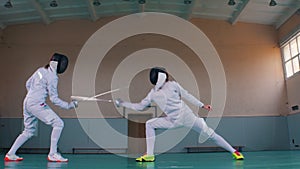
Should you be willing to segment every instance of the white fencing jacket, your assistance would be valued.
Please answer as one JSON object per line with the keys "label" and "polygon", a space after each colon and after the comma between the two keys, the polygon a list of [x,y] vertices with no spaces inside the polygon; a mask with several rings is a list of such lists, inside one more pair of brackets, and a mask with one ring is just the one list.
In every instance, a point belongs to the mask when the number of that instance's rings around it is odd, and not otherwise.
{"label": "white fencing jacket", "polygon": [[57,106],[58,106],[64,109],[69,109],[74,108],[74,104],[72,102],[70,103],[66,102],[62,100],[58,97],[57,87],[58,83],[58,77],[56,71],[51,69],[51,66],[47,69],[43,67],[41,67],[28,79],[26,83],[26,87],[28,92],[26,96],[27,103],[31,105],[36,104],[45,104],[46,99],[49,94],[50,100],[51,102]]}
{"label": "white fencing jacket", "polygon": [[136,103],[124,102],[123,101],[122,106],[138,111],[142,111],[143,110],[150,105],[152,101],[156,103],[164,113],[168,116],[177,116],[180,114],[188,113],[192,113],[191,109],[190,109],[182,99],[183,98],[193,104],[197,106],[202,107],[204,104],[200,101],[197,99],[186,90],[180,86],[178,82],[172,81],[167,81],[160,89],[156,90],[154,89],[156,88],[151,89],[151,90],[148,94],[140,103]]}

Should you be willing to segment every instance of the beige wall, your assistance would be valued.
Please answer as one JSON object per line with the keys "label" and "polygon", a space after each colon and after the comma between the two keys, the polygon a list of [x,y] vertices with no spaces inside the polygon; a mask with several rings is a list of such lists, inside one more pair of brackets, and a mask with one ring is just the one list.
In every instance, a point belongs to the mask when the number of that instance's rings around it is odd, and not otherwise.
{"label": "beige wall", "polygon": [[209,20],[192,20],[201,30],[203,30],[210,39],[218,51],[224,65],[226,73],[228,89],[227,104],[225,110],[225,115],[253,116],[286,114],[286,100],[283,77],[280,53],[277,43],[277,32],[273,27],[269,26],[255,24],[239,23],[233,26],[226,22]]}
{"label": "beige wall", "polygon": [[[271,26],[252,24],[238,23],[233,26],[224,21],[220,21],[200,19],[194,19],[190,21],[204,32],[212,42],[218,52],[224,66],[227,80],[227,98],[224,115],[227,116],[275,116],[287,114],[286,103],[286,95],[280,53],[278,46],[277,31]],[[0,117],[22,117],[22,102],[25,95],[25,84],[26,80],[33,72],[37,68],[47,63],[50,56],[53,52],[60,52],[69,56],[70,60],[70,66],[65,74],[60,76],[59,93],[63,99],[68,100],[70,95],[72,95],[72,72],[76,59],[83,45],[92,34],[102,26],[116,18],[106,18],[93,22],[81,20],[55,22],[49,25],[35,24],[30,24],[10,26],[0,32],[1,39],[0,48],[1,61],[0,110]],[[195,75],[201,95],[202,101],[206,103],[210,103],[210,85],[207,73],[202,63],[192,51],[186,46],[180,42],[169,37],[151,34],[145,34],[131,37],[122,41],[116,45],[107,53],[98,70],[96,82],[96,94],[110,89],[110,84],[112,76],[114,70],[121,61],[132,52],[146,48],[160,48],[170,51],[180,57],[191,69]],[[137,101],[144,97],[150,87],[147,77],[147,71],[143,71],[136,76],[131,83],[130,88],[130,97],[132,101]],[[105,117],[118,117],[119,115],[113,104],[99,103],[99,106]],[[55,109],[61,117],[69,118],[76,117],[75,111],[63,111],[56,108]],[[205,116],[207,112],[199,111],[200,115]]]}

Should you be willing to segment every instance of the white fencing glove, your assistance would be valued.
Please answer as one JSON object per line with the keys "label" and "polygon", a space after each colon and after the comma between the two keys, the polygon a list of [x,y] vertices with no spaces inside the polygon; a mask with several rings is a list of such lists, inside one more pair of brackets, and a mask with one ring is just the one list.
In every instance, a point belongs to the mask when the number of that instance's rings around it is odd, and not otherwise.
{"label": "white fencing glove", "polygon": [[77,108],[78,106],[78,101],[74,100],[73,99],[71,103],[69,104],[73,105],[70,107],[74,108]]}
{"label": "white fencing glove", "polygon": [[115,100],[115,103],[117,107],[121,107],[124,101],[121,99],[119,98]]}

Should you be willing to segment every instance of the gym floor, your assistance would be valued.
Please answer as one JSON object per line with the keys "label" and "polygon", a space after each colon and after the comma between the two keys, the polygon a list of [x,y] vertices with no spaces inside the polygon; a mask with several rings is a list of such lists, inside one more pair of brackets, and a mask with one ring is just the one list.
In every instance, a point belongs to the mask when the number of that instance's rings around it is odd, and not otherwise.
{"label": "gym floor", "polygon": [[65,157],[70,159],[68,163],[64,163],[46,162],[47,154],[19,154],[25,159],[21,162],[3,162],[4,154],[1,155],[1,164],[0,168],[9,169],[44,169],[42,168],[53,169],[67,168],[76,169],[95,169],[99,168],[108,169],[158,169],[162,168],[199,169],[201,168],[206,169],[280,169],[284,168],[295,169],[300,169],[300,151],[259,151],[257,152],[244,152],[245,160],[243,161],[236,161],[232,159],[230,154],[226,152],[202,153],[190,153],[168,154],[163,154],[156,156],[156,161],[145,163],[135,162],[135,160],[131,158],[126,158],[111,154],[64,154]]}

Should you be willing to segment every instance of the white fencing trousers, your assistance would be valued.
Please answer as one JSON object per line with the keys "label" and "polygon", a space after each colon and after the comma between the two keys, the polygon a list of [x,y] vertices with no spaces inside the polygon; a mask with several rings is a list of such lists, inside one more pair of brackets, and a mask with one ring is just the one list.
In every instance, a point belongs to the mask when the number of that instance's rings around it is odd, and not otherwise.
{"label": "white fencing trousers", "polygon": [[[236,150],[224,139],[219,135],[214,132],[211,128],[209,128],[203,118],[199,118],[194,115],[193,119],[191,119],[191,115],[187,120],[189,121],[183,121],[179,122],[179,123],[173,120],[168,117],[164,117],[156,118],[151,119],[146,122],[146,134],[147,154],[149,155],[153,155],[154,153],[155,134],[155,130],[156,128],[165,129],[169,129],[183,127],[187,127],[191,128],[200,134],[200,133],[206,135],[219,146],[232,153]],[[184,115],[188,116],[190,115],[186,114]]]}
{"label": "white fencing trousers", "polygon": [[49,154],[56,153],[57,151],[57,144],[59,140],[62,130],[64,126],[64,123],[58,115],[48,106],[44,103],[40,104],[34,104],[26,101],[26,99],[25,99],[23,108],[24,122],[24,131],[18,137],[9,151],[8,154],[15,154],[19,147],[20,147],[29,139],[34,135],[37,129],[38,119],[45,123],[45,124],[50,125],[53,127],[51,135],[51,139],[50,152]]}

